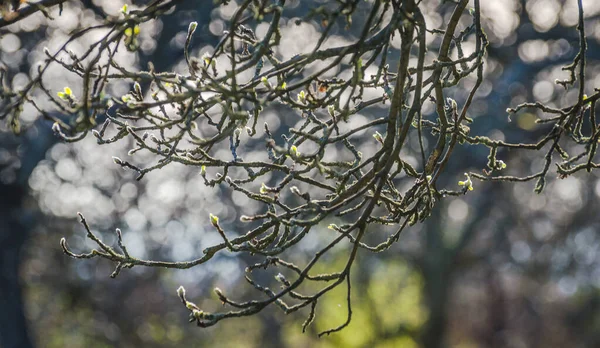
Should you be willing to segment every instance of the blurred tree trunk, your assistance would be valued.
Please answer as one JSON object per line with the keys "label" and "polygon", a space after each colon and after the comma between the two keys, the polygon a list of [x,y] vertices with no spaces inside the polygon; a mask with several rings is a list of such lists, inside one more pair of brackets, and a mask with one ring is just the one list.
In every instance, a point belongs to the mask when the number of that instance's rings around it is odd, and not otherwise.
{"label": "blurred tree trunk", "polygon": [[[23,205],[29,193],[28,186],[29,178],[33,170],[44,157],[47,151],[55,144],[56,140],[51,131],[51,123],[39,119],[27,132],[19,137],[6,133],[0,133],[0,147],[9,151],[13,156],[5,163],[0,163],[0,316],[0,348],[25,348],[34,347],[33,341],[29,333],[25,311],[22,288],[20,280],[20,272],[22,260],[22,250],[30,235],[31,230],[35,223],[35,218],[31,211]],[[83,2],[91,4],[91,0],[87,0]]]}
{"label": "blurred tree trunk", "polygon": [[28,228],[22,224],[19,212],[25,190],[17,184],[0,184],[0,192],[2,192],[0,202],[0,346],[4,348],[23,347],[23,348],[32,347],[32,342],[28,334],[19,275],[22,248],[29,234]]}
{"label": "blurred tree trunk", "polygon": [[445,337],[447,325],[447,313],[448,299],[451,279],[452,261],[442,239],[443,228],[441,228],[440,214],[432,214],[425,228],[425,250],[421,264],[421,268],[424,281],[423,290],[424,301],[428,308],[429,312],[428,318],[422,329],[421,336],[421,343],[424,348],[437,348],[444,347]]}
{"label": "blurred tree trunk", "polygon": [[[502,188],[497,185],[492,187],[481,187],[487,193],[479,195],[472,203],[472,207],[477,207],[477,214],[470,214],[461,230],[461,234],[455,242],[449,242],[443,235],[448,232],[442,217],[444,215],[439,207],[437,213],[432,214],[425,225],[424,238],[424,250],[418,261],[424,282],[423,289],[424,300],[429,312],[429,316],[421,331],[421,345],[426,348],[439,348],[446,347],[446,335],[449,317],[448,308],[453,282],[456,278],[454,273],[455,269],[460,272],[465,269],[467,265],[458,265],[461,254],[481,230],[477,228],[481,221],[490,215],[494,206],[494,198],[501,193]],[[502,307],[503,302],[496,305]]]}
{"label": "blurred tree trunk", "polygon": [[50,124],[45,121],[40,121],[29,129],[27,133],[18,138],[11,134],[0,134],[0,146],[12,153],[12,157],[0,167],[0,317],[0,348],[23,348],[34,347],[28,332],[23,299],[22,288],[20,282],[21,254],[23,247],[28,239],[35,219],[31,211],[24,205],[28,192],[28,181],[33,170],[45,156],[46,152],[54,143],[55,139],[50,129]]}

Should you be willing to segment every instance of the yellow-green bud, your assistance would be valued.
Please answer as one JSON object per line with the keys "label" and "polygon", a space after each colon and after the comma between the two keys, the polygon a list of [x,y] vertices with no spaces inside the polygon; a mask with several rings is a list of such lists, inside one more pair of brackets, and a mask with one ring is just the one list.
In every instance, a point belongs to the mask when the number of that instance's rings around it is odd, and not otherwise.
{"label": "yellow-green bud", "polygon": [[266,87],[270,89],[271,87],[271,85],[267,78],[268,77],[263,76],[261,79],[261,81],[265,87]]}
{"label": "yellow-green bud", "polygon": [[73,97],[71,88],[67,87],[64,87],[64,90],[61,92],[57,92],[57,96],[62,99],[65,100],[71,99]]}
{"label": "yellow-green bud", "polygon": [[329,105],[327,109],[329,114],[329,115],[333,117],[335,112],[335,107],[333,105]]}
{"label": "yellow-green bud", "polygon": [[214,216],[211,212],[210,216],[210,220],[212,225],[216,227],[217,226],[218,226],[219,219],[215,214]]}
{"label": "yellow-green bud", "polygon": [[185,297],[185,290],[183,286],[180,286],[177,290],[177,295],[183,300]]}
{"label": "yellow-green bud", "polygon": [[196,30],[197,26],[198,23],[194,21],[190,23],[188,29],[188,33],[192,33]]}
{"label": "yellow-green bud", "polygon": [[464,181],[459,181],[458,184],[459,186],[463,186],[467,188],[470,191],[474,190],[473,189],[473,185],[470,176],[466,173],[464,173],[466,177],[466,180]]}
{"label": "yellow-green bud", "polygon": [[306,100],[306,94],[304,90],[303,90],[299,92],[297,96],[297,102],[301,104],[304,104]]}
{"label": "yellow-green bud", "polygon": [[373,136],[376,140],[382,144],[383,144],[384,141],[382,136],[377,130],[374,135],[373,133]]}

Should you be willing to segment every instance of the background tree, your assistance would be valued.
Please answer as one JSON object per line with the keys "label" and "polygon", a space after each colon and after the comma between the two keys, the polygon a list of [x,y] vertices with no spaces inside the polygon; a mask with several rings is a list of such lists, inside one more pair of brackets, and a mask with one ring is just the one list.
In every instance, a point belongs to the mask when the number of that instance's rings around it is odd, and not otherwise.
{"label": "background tree", "polygon": [[[422,287],[422,308],[411,322],[378,320],[386,325],[361,330],[359,344],[386,339],[416,340],[427,346],[440,346],[455,335],[504,346],[508,337],[536,342],[543,334],[506,335],[510,327],[500,264],[529,262],[535,243],[511,235],[512,216],[527,217],[527,211],[557,212],[517,189],[519,212],[508,214],[500,202],[510,187],[473,182],[477,180],[536,181],[536,191],[542,191],[555,153],[567,158],[558,162],[557,173],[563,177],[594,166],[596,135],[594,109],[597,94],[585,88],[586,46],[584,4],[564,4],[565,27],[579,22],[578,30],[571,28],[579,55],[564,46],[572,37],[563,30],[563,41],[531,42],[526,33],[512,34],[496,18],[509,18],[509,29],[534,17],[536,3],[492,18],[475,2],[470,12],[466,0],[455,4],[396,2],[342,2],[320,6],[258,2],[224,5],[207,29],[191,24],[184,33],[167,36],[185,59],[173,68],[138,70],[135,58],[152,49],[152,38],[161,14],[176,9],[177,1],[160,1],[135,9],[96,9],[98,14],[111,13],[113,17],[98,17],[98,26],[68,38],[46,53],[42,69],[34,69],[24,88],[5,88],[7,124],[17,131],[28,107],[55,121],[54,130],[63,141],[83,140],[73,148],[64,145],[51,149],[49,160],[35,169],[30,183],[49,212],[57,216],[73,215],[73,205],[94,216],[84,232],[95,239],[96,254],[116,262],[115,276],[122,267],[141,265],[187,268],[211,259],[212,268],[229,260],[222,251],[240,253],[239,265],[259,265],[247,281],[265,295],[232,293],[237,272],[226,273],[221,301],[229,305],[220,309],[211,301],[196,302],[202,313],[180,295],[198,324],[211,325],[224,318],[251,315],[274,303],[288,313],[306,307],[302,314],[316,318],[317,333],[342,328],[349,323],[352,304],[364,313],[395,298],[369,281],[370,275],[391,282],[395,271],[403,281],[396,286],[406,290]],[[482,271],[489,290],[488,326],[453,328],[448,318],[462,296],[451,296],[454,281],[477,278]],[[114,161],[134,171],[142,183],[121,186],[118,196],[105,194],[123,181],[106,162],[105,152],[95,155],[85,134],[94,127],[96,140],[116,152],[131,150],[131,161],[120,155]],[[564,249],[559,242],[579,235],[577,245],[595,245],[588,232],[545,234],[534,229],[531,235],[544,247],[549,237],[556,238],[556,250],[546,248],[547,258],[539,261],[552,270]],[[545,50],[552,51],[552,63],[558,65],[575,56],[575,61],[562,76],[549,65],[533,64]],[[510,35],[526,38],[518,47],[521,59],[506,59],[497,47],[511,40]],[[216,33],[220,41],[194,51],[198,27]],[[115,234],[98,232],[119,226],[121,216],[129,228],[121,233],[133,259],[120,246]],[[574,226],[585,210],[581,207],[557,219],[566,226]],[[563,271],[557,284],[568,293],[578,284]],[[46,87],[67,69],[74,79],[64,86]],[[557,77],[563,86],[580,79],[575,89],[562,92],[546,81]],[[593,246],[584,258],[578,274],[594,268]],[[372,257],[365,251],[397,250],[404,259],[403,263],[382,253]],[[73,197],[73,191],[86,198],[58,205],[48,197]],[[513,79],[526,71],[532,76],[523,80],[532,87],[514,85]],[[201,250],[208,250],[195,261],[155,262],[144,260],[191,259]],[[579,195],[558,192],[556,196],[575,205]],[[347,313],[338,313],[328,297],[347,305]],[[174,253],[165,252],[163,232],[167,230]],[[542,103],[525,105],[527,89]],[[507,123],[504,108],[512,105],[515,122]],[[134,230],[146,230],[151,242],[144,242]],[[388,265],[382,272],[373,272],[372,262]],[[411,234],[399,234],[419,220],[431,221],[413,226]],[[196,166],[195,175],[175,162]],[[187,275],[170,283],[193,283]],[[488,41],[493,43],[489,56],[484,55]],[[577,276],[593,283],[593,274]],[[577,184],[567,177],[568,192]],[[104,337],[115,340],[114,328]],[[305,42],[295,34],[303,28]],[[233,302],[232,298],[246,298],[250,302]],[[532,21],[537,32],[546,28]],[[362,298],[371,298],[373,306],[363,303]],[[490,4],[486,11],[499,11]],[[100,41],[88,39],[101,34]],[[487,194],[475,195],[480,188]]]}

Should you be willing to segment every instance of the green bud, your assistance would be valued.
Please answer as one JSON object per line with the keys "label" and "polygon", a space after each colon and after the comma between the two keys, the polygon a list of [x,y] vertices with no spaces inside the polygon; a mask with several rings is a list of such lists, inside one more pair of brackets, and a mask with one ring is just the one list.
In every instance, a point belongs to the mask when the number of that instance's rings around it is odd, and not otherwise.
{"label": "green bud", "polygon": [[329,114],[329,115],[333,117],[334,116],[335,108],[333,105],[329,105],[327,109]]}
{"label": "green bud", "polygon": [[381,134],[377,131],[376,131],[374,135],[373,133],[373,136],[375,139],[376,140],[382,144],[383,144],[384,140]]}
{"label": "green bud", "polygon": [[184,288],[185,287],[181,286],[177,289],[177,295],[183,300],[181,301],[185,301],[185,293],[186,293]]}
{"label": "green bud", "polygon": [[211,223],[213,226],[217,227],[219,222],[219,218],[211,213],[210,215],[210,219]]}
{"label": "green bud", "polygon": [[306,100],[306,94],[304,90],[303,90],[299,92],[297,96],[297,102],[301,104],[304,104]]}
{"label": "green bud", "polygon": [[197,22],[194,21],[190,23],[188,29],[188,35],[190,35],[194,33],[197,27]]}
{"label": "green bud", "polygon": [[267,78],[268,77],[263,76],[261,79],[261,81],[265,87],[266,87],[270,89],[271,87],[271,85]]}

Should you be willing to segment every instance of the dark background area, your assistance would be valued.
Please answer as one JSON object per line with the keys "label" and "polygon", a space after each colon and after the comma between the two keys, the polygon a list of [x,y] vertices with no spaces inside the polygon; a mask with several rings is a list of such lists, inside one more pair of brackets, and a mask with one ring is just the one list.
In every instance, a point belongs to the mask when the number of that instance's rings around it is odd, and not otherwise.
{"label": "dark background area", "polygon": [[[190,299],[207,309],[220,306],[211,291],[216,285],[239,299],[257,295],[241,281],[245,266],[253,260],[222,257],[214,262],[186,271],[135,268],[111,280],[112,265],[102,260],[79,261],[67,258],[58,245],[64,235],[75,250],[92,248],[75,216],[81,210],[95,231],[110,240],[116,227],[122,228],[131,253],[149,259],[186,260],[198,254],[215,237],[206,233],[208,210],[234,226],[241,202],[226,190],[205,188],[194,170],[174,165],[153,173],[138,183],[132,174],[112,165],[111,156],[128,152],[125,144],[99,148],[91,137],[73,145],[58,143],[51,130],[51,123],[39,118],[33,110],[23,111],[26,132],[17,137],[0,124],[0,347],[157,347],[180,346],[275,347],[408,347],[422,345],[426,347],[600,347],[600,242],[598,238],[600,183],[597,173],[551,180],[542,195],[533,194],[533,184],[475,183],[475,190],[465,196],[444,199],[427,222],[411,227],[387,253],[360,255],[354,273],[354,313],[352,325],[341,333],[318,339],[316,333],[344,320],[343,291],[335,291],[321,302],[315,324],[303,335],[300,327],[307,313],[285,315],[273,307],[250,319],[230,320],[204,330],[187,323],[187,312],[176,297],[176,288],[183,283]],[[531,99],[560,106],[574,97],[553,82],[566,76],[560,67],[571,62],[578,49],[576,1],[542,0],[482,1],[483,21],[491,43],[486,61],[486,76],[469,116],[474,118],[470,133],[533,141],[542,127],[534,123],[535,115],[522,112],[508,121],[505,109]],[[215,8],[211,1],[183,1],[175,11],[142,26],[142,44],[139,53],[123,53],[123,62],[143,68],[151,61],[158,72],[181,69],[183,56],[182,45],[190,20],[200,23],[192,45],[197,56],[215,46],[236,4]],[[21,84],[46,46],[55,48],[71,30],[101,21],[105,13],[117,14],[122,1],[67,2],[63,14],[52,23],[39,14],[0,31],[0,58],[13,85]],[[600,3],[589,1],[584,4],[588,37],[588,86],[599,86]],[[485,167],[487,150],[462,145],[441,184],[459,181],[465,169]],[[542,153],[498,153],[515,174],[539,170]],[[297,36],[320,31],[319,23],[311,22],[298,29],[283,26],[284,40],[278,54],[292,48]],[[454,6],[437,1],[424,1],[425,14],[444,23]],[[287,1],[283,16],[288,19],[305,15],[310,8],[323,1]],[[348,30],[336,26],[332,42],[351,40],[360,26],[356,24]],[[295,122],[284,114],[273,128],[280,135]],[[56,71],[55,91],[76,77]],[[457,101],[467,93],[468,79],[454,90]],[[365,111],[362,116],[369,118],[385,112],[385,108]],[[130,87],[112,86],[114,96]],[[361,22],[360,9],[353,19],[354,24]],[[389,59],[398,56],[395,46]],[[311,247],[303,249],[308,258]]]}

